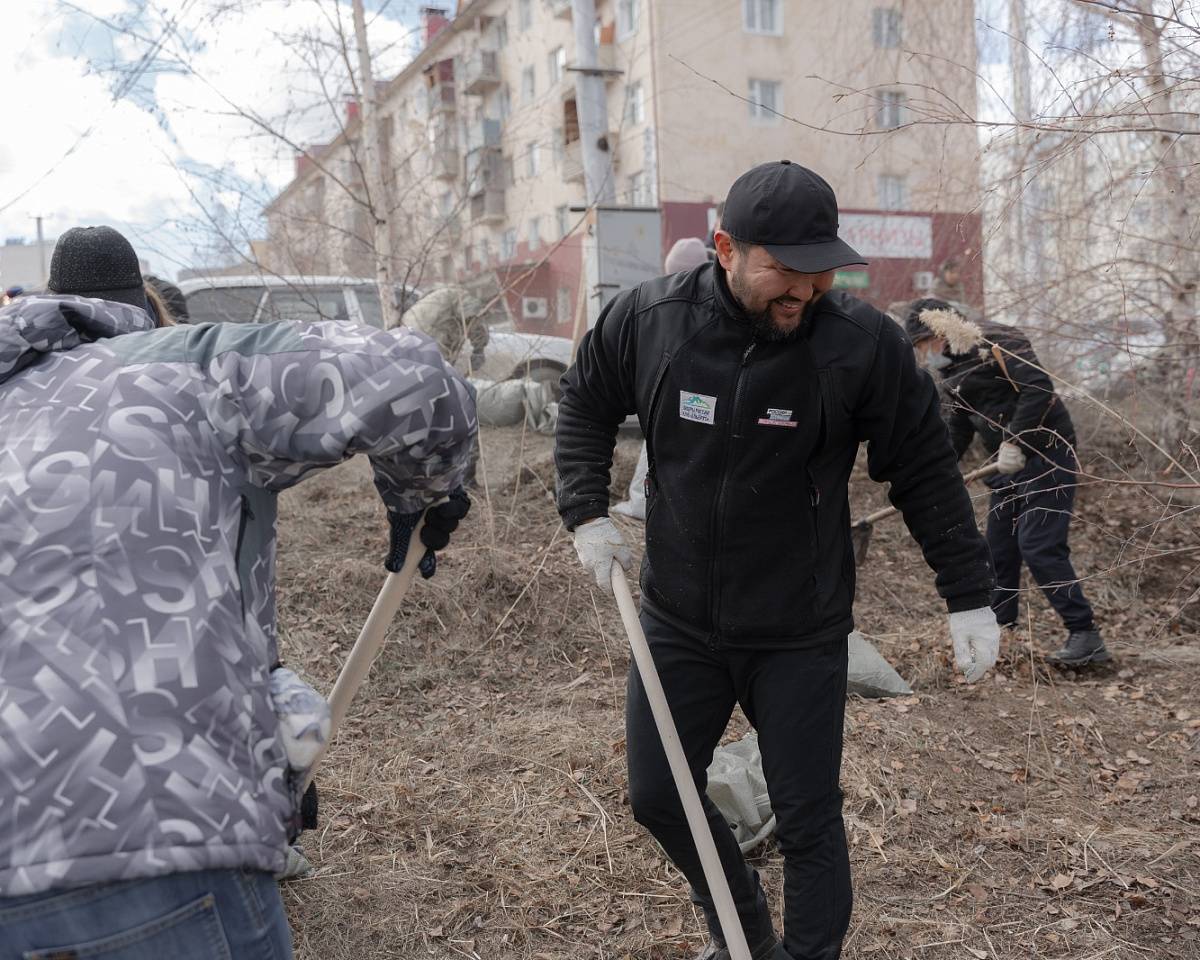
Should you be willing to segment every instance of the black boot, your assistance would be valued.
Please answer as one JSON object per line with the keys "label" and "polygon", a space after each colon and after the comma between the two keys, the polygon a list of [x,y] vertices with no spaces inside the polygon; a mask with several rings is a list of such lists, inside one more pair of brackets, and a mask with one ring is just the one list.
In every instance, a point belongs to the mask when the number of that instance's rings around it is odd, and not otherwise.
{"label": "black boot", "polygon": [[1070,632],[1066,645],[1060,649],[1046,655],[1046,662],[1061,667],[1077,668],[1091,664],[1109,663],[1113,658],[1105,646],[1099,630],[1093,628],[1086,630],[1075,630]]}
{"label": "black boot", "polygon": [[[757,891],[755,907],[755,920],[750,929],[744,930],[752,960],[790,960],[774,930],[767,899],[755,873],[755,884]],[[703,911],[710,934],[711,940],[694,960],[731,960],[714,905],[711,900],[693,894],[692,899]]]}

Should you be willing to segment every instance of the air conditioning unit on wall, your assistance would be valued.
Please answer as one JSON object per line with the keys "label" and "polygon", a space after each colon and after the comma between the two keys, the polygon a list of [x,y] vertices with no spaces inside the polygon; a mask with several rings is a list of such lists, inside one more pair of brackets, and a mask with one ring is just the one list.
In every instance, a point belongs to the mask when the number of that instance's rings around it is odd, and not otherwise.
{"label": "air conditioning unit on wall", "polygon": [[913,274],[913,289],[917,292],[925,293],[933,290],[934,285],[934,275],[932,271],[918,271]]}
{"label": "air conditioning unit on wall", "polygon": [[545,320],[548,318],[549,306],[548,298],[540,297],[522,297],[522,318],[526,320]]}

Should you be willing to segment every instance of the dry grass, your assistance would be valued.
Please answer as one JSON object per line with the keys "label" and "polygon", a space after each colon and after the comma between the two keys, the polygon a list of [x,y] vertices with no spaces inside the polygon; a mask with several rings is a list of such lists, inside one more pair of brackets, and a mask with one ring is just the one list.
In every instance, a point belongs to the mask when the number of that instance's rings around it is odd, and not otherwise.
{"label": "dry grass", "polygon": [[[490,493],[442,559],[438,577],[414,588],[321,776],[322,827],[301,840],[319,873],[284,887],[300,958],[484,957],[499,960],[689,957],[702,944],[700,926],[678,875],[629,816],[624,790],[623,696],[628,657],[616,610],[587,586],[550,502],[549,441],[514,431],[491,431],[485,439]],[[853,958],[1200,957],[1200,717],[1196,631],[1183,600],[1195,586],[1194,562],[1144,559],[1168,544],[1195,544],[1195,523],[1166,522],[1143,492],[1096,487],[1082,495],[1076,557],[1102,610],[1118,668],[1086,678],[1045,672],[1035,652],[1060,639],[1051,613],[1035,595],[1021,636],[1010,638],[1000,670],[975,688],[953,680],[939,602],[918,553],[898,524],[878,527],[860,583],[858,622],[919,691],[912,699],[849,702],[843,777],[857,901],[845,956]],[[350,464],[287,493],[281,509],[280,610],[284,655],[328,690],[382,580],[383,517],[364,465]],[[781,885],[780,859],[769,842],[756,860],[777,907]],[[638,448],[624,440],[618,452],[618,482],[628,480]],[[856,480],[855,507],[875,505],[882,491]],[[746,729],[738,714],[729,735]]]}

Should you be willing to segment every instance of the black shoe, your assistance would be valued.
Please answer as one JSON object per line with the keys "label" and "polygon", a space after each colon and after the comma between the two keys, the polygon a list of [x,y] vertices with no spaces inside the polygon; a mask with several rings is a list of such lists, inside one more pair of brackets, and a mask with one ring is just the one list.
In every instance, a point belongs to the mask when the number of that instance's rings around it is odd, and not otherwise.
{"label": "black shoe", "polygon": [[[753,960],[786,960],[787,955],[775,933],[767,900],[756,871],[752,878],[756,889],[755,908],[755,919],[752,929],[744,930]],[[723,937],[718,916],[711,900],[698,896],[693,892],[691,898],[702,909],[710,934],[710,941],[694,960],[731,960],[729,951]]]}
{"label": "black shoe", "polygon": [[1093,664],[1109,663],[1113,658],[1105,646],[1099,631],[1094,629],[1071,631],[1064,647],[1046,655],[1046,661],[1056,666],[1076,668]]}

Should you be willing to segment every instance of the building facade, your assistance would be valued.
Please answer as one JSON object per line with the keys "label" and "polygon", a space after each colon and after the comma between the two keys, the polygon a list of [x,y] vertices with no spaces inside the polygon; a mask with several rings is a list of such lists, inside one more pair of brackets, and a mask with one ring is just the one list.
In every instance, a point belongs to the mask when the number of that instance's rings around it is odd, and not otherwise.
{"label": "building facade", "polygon": [[[976,58],[971,0],[844,0],[834,8],[817,0],[596,0],[595,36],[606,83],[609,149],[617,204],[660,208],[664,254],[680,236],[706,236],[732,179],[757,162],[786,157],[814,168],[832,182],[843,210],[842,235],[871,258],[870,266],[841,273],[839,282],[880,305],[921,294],[945,257],[965,254],[967,291],[981,297],[978,143],[968,118],[974,115]],[[573,66],[575,59],[570,0],[474,0],[460,4],[452,20],[443,10],[424,10],[424,46],[406,70],[378,89],[386,199],[398,280],[419,285],[494,271],[509,292],[508,307],[521,329],[569,335],[579,307],[585,193]],[[275,272],[372,275],[370,217],[360,163],[361,123],[351,103],[341,136],[298,157],[295,180],[268,206],[269,268]]]}

